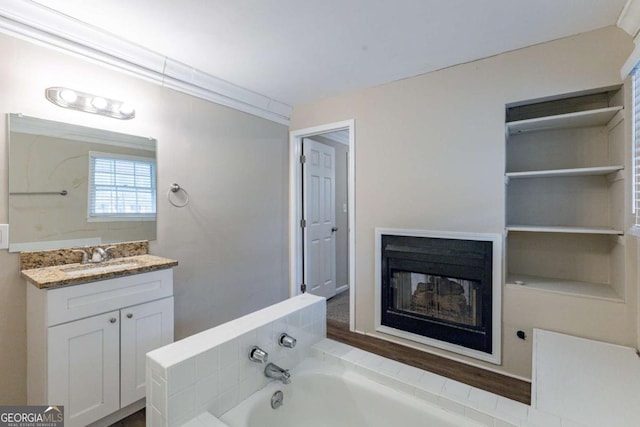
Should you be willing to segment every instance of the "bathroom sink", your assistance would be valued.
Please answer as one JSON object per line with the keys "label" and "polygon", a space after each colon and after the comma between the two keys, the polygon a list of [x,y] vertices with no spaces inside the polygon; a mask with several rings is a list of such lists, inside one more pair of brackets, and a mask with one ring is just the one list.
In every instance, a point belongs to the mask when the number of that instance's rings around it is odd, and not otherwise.
{"label": "bathroom sink", "polygon": [[59,269],[68,275],[73,276],[88,274],[98,274],[127,268],[140,266],[139,262],[132,260],[120,260],[116,261],[107,261],[102,263],[77,265],[70,267]]}

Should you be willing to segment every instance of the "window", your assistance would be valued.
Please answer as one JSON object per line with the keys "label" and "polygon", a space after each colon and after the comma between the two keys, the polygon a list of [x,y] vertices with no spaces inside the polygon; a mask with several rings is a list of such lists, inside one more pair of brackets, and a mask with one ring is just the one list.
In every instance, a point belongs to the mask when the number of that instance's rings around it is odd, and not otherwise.
{"label": "window", "polygon": [[632,157],[633,179],[633,204],[634,224],[636,227],[640,227],[640,65],[637,65],[635,69],[632,71],[633,101],[633,126],[632,130],[633,134],[633,153]]}
{"label": "window", "polygon": [[150,158],[121,155],[111,153],[89,152],[89,188],[88,217],[89,221],[146,220],[155,220],[156,214],[156,166],[155,159]]}

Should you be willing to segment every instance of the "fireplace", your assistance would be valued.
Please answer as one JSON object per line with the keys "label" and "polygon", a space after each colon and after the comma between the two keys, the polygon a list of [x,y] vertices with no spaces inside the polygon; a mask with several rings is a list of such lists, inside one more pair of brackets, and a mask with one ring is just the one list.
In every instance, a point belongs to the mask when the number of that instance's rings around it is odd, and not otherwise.
{"label": "fireplace", "polygon": [[501,279],[499,263],[501,258],[501,236],[492,234],[449,233],[376,229],[376,236],[378,289],[376,317],[378,331],[398,336],[493,362],[499,364],[500,297]]}

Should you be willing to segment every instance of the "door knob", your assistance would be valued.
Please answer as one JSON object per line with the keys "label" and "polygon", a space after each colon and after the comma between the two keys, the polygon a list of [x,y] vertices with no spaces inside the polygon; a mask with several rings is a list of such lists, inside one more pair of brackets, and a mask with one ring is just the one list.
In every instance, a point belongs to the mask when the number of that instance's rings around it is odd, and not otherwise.
{"label": "door knob", "polygon": [[131,319],[133,316],[133,314],[131,313],[129,313],[125,316],[129,319]]}
{"label": "door knob", "polygon": [[332,226],[331,231],[334,232],[338,231],[338,227],[333,227]]}
{"label": "door knob", "polygon": [[114,323],[118,320],[114,317],[113,317],[109,319],[109,322],[113,324]]}

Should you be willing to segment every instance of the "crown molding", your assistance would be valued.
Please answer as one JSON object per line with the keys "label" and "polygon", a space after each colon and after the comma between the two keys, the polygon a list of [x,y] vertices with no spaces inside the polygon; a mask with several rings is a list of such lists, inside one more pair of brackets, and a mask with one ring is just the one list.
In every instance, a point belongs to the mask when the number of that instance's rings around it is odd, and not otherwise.
{"label": "crown molding", "polygon": [[263,95],[233,84],[135,44],[122,39],[114,35],[33,2],[18,0],[0,0],[0,32],[52,48],[77,55],[120,70],[168,88],[282,124],[288,125],[292,110],[291,106]]}
{"label": "crown molding", "polygon": [[630,36],[635,37],[640,30],[640,0],[627,0],[627,1],[620,14],[617,21],[617,26],[627,32]]}

